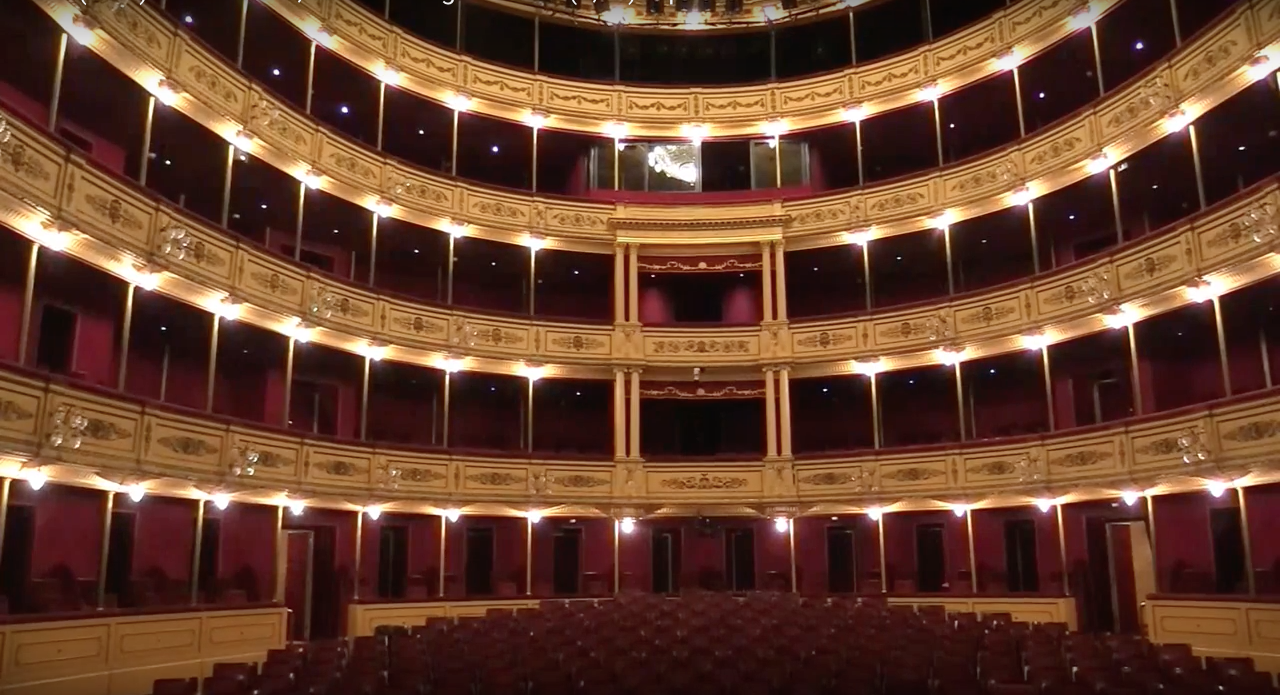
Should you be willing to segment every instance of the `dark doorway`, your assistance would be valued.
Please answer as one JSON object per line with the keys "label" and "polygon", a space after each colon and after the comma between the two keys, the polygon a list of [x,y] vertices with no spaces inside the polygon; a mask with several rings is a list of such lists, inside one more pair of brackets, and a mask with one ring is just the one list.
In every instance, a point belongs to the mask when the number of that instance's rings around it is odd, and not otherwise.
{"label": "dark doorway", "polygon": [[75,312],[59,306],[46,304],[41,309],[36,355],[36,366],[55,373],[67,374],[72,371],[75,340],[78,316]]}
{"label": "dark doorway", "polygon": [[848,593],[856,591],[855,540],[855,534],[852,528],[844,526],[827,526],[826,531],[827,571],[827,584],[829,593]]}
{"label": "dark doorway", "polygon": [[27,598],[27,585],[30,577],[34,532],[34,509],[28,505],[10,505],[7,511],[6,524],[3,537],[3,549],[0,553],[0,590],[6,598],[10,613],[26,612],[30,610]]}
{"label": "dark doorway", "polygon": [[465,551],[465,591],[467,596],[484,596],[493,594],[494,545],[494,530],[489,527],[466,528]]}
{"label": "dark doorway", "polygon": [[408,567],[408,527],[397,525],[382,525],[379,531],[378,597],[392,599],[404,598],[406,591]]}
{"label": "dark doorway", "polygon": [[725,565],[727,572],[730,591],[749,591],[755,589],[755,563],[754,530],[750,528],[727,529],[724,536],[725,542]]}
{"label": "dark doorway", "polygon": [[311,629],[313,593],[314,532],[310,530],[289,529],[284,532],[285,554],[284,599],[285,605],[289,610],[288,618],[289,622],[288,631],[289,639],[295,641],[308,641],[311,636]]}
{"label": "dark doorway", "polygon": [[652,537],[652,592],[662,594],[675,593],[679,592],[680,558],[680,529],[654,529]]}
{"label": "dark doorway", "polygon": [[553,540],[553,592],[557,595],[576,595],[580,593],[582,533],[582,529],[577,527],[564,527],[556,530]]}
{"label": "dark doorway", "polygon": [[105,587],[105,595],[115,597],[119,606],[127,607],[132,605],[131,586],[131,574],[133,559],[135,523],[136,518],[133,512],[113,511],[110,516],[110,525],[108,542]]}
{"label": "dark doorway", "polygon": [[1034,592],[1039,590],[1035,521],[1031,519],[1012,519],[1005,522],[1004,527],[1006,563],[1007,590],[1011,592]]}
{"label": "dark doorway", "polygon": [[205,517],[201,531],[199,564],[197,579],[201,600],[212,603],[218,600],[220,568],[221,519]]}
{"label": "dark doorway", "polygon": [[941,592],[946,582],[946,568],[944,535],[945,529],[944,524],[918,524],[916,528],[916,550],[917,592]]}
{"label": "dark doorway", "polygon": [[1248,571],[1245,560],[1243,528],[1240,511],[1237,506],[1210,509],[1210,527],[1212,535],[1215,582],[1215,592],[1223,594],[1242,593],[1247,591],[1246,572]]}

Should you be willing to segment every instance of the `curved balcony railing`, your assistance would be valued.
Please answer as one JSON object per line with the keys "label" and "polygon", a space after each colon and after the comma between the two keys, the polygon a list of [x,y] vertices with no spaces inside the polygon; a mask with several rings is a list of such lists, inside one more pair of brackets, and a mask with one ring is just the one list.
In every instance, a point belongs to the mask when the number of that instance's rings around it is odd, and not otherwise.
{"label": "curved balcony railing", "polygon": [[385,75],[388,67],[395,69],[399,86],[445,104],[459,93],[470,97],[474,111],[519,122],[531,112],[548,113],[557,128],[596,133],[612,133],[611,123],[626,123],[628,135],[644,137],[681,137],[683,124],[705,124],[711,136],[758,135],[769,120],[784,119],[793,130],[843,122],[845,109],[856,103],[869,115],[916,102],[922,87],[932,84],[946,93],[998,72],[1002,55],[1032,56],[1117,6],[1121,0],[1093,0],[1086,4],[1057,0],[1036,0],[1015,4],[963,31],[901,55],[822,76],[750,86],[700,88],[610,85],[527,73],[462,56],[423,40],[350,1],[310,2],[268,0],[264,4],[321,44],[341,52],[344,57],[375,75]]}
{"label": "curved balcony railing", "polygon": [[[348,508],[374,504],[391,511],[439,513],[447,509],[525,510],[533,507],[636,516],[662,511],[703,514],[754,505],[830,514],[879,508],[894,511],[967,502],[981,506],[1023,505],[1046,498],[1065,503],[1141,490],[1160,492],[1203,488],[1208,480],[1221,485],[1268,482],[1278,477],[1272,465],[1280,435],[1280,395],[1273,389],[1190,408],[1083,429],[964,445],[876,451],[861,455],[801,461],[761,460],[704,464],[665,464],[471,456],[312,438],[80,387],[12,369],[0,373],[0,437],[9,458],[22,466],[11,475],[28,478],[36,470],[50,480],[99,487],[144,481],[149,492],[182,496],[222,494],[244,501],[279,504],[281,499],[303,500],[314,506]],[[1187,447],[1206,453],[1186,464]]]}
{"label": "curved balcony railing", "polygon": [[849,372],[852,360],[879,360],[880,369],[892,370],[939,362],[938,347],[958,348],[975,357],[1025,349],[1023,336],[1038,334],[1055,343],[1108,328],[1106,313],[1121,305],[1135,320],[1197,301],[1187,287],[1209,280],[1222,292],[1269,277],[1280,270],[1274,251],[1280,192],[1274,179],[1161,232],[1120,246],[1114,252],[1023,282],[920,307],[853,318],[805,323],[768,322],[745,328],[657,328],[626,324],[611,326],[510,319],[419,304],[375,293],[287,260],[214,227],[85,162],[59,142],[9,116],[9,141],[1,147],[9,166],[0,171],[0,189],[8,202],[0,211],[0,219],[39,242],[57,247],[136,285],[142,272],[155,290],[216,313],[227,297],[237,300],[240,319],[288,335],[295,335],[301,321],[312,325],[308,340],[364,355],[374,346],[392,360],[435,366],[444,358],[465,358],[465,369],[517,374],[530,362],[548,365],[548,376],[611,376],[611,365],[708,366],[796,363],[796,377]]}
{"label": "curved balcony railing", "polygon": [[56,0],[43,0],[42,6],[65,27],[127,75],[223,137],[283,171],[356,204],[416,224],[489,239],[525,244],[535,235],[544,248],[610,253],[618,242],[683,246],[787,239],[789,249],[845,244],[851,231],[868,232],[876,238],[950,224],[1015,205],[1081,180],[1099,163],[1119,161],[1165,134],[1171,125],[1196,116],[1241,90],[1259,70],[1260,52],[1272,50],[1280,25],[1266,18],[1273,0],[1256,0],[1233,9],[1214,27],[1130,84],[1059,126],[983,157],[923,176],[817,198],[707,206],[603,204],[521,194],[461,183],[411,167],[324,128],[256,86],[207,49],[146,9],[103,14],[101,27],[90,31],[76,24],[73,8]]}

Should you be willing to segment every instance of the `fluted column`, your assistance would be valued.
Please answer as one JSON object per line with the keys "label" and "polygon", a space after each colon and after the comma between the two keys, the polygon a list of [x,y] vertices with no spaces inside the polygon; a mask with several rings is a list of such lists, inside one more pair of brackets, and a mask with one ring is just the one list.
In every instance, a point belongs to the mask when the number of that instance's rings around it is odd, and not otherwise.
{"label": "fluted column", "polygon": [[773,247],[776,276],[775,280],[776,306],[776,320],[785,322],[788,318],[787,304],[784,247],[783,242],[779,240],[774,243]]}
{"label": "fluted column", "polygon": [[763,322],[770,322],[774,320],[772,255],[771,250],[772,242],[761,242],[762,274],[761,272],[763,308]]}
{"label": "fluted column", "polygon": [[625,392],[626,388],[625,370],[621,368],[614,368],[613,407],[614,455],[616,460],[626,458],[627,454],[627,439],[626,400]]}
{"label": "fluted column", "polygon": [[614,321],[619,323],[627,321],[626,289],[627,275],[625,249],[623,245],[615,244],[613,281],[614,303]]}
{"label": "fluted column", "polygon": [[770,367],[764,369],[766,408],[765,414],[766,420],[766,458],[775,458],[778,454],[778,444],[777,440],[778,420],[774,373],[776,368]]}
{"label": "fluted column", "polygon": [[641,370],[637,368],[630,368],[630,382],[631,391],[630,395],[629,434],[630,443],[629,448],[629,458],[634,459],[640,459],[640,430],[641,426],[640,411],[640,376]]}
{"label": "fluted column", "polygon": [[779,369],[780,435],[780,455],[785,458],[792,457],[792,446],[791,415],[789,385],[789,367],[783,367]]}
{"label": "fluted column", "polygon": [[628,282],[628,322],[639,323],[638,280],[638,244],[628,244],[628,266],[627,270]]}

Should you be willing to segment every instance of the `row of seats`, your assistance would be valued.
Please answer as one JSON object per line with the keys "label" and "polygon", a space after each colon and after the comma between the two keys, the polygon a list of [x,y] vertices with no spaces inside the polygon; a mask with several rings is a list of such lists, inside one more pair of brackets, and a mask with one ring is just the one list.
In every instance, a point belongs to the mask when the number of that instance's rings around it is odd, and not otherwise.
{"label": "row of seats", "polygon": [[[438,619],[416,628],[384,627],[375,636],[295,645],[271,652],[259,668],[253,664],[218,664],[199,690],[208,695],[780,695],[1278,695],[1271,674],[1256,671],[1250,659],[1199,659],[1187,645],[1154,645],[1138,636],[1070,632],[1065,625],[1015,623],[1009,614],[946,613],[941,607],[891,607],[881,600],[800,597],[793,594],[759,593],[736,597],[720,594],[696,594],[674,599],[639,594],[608,601],[546,601],[540,609],[493,609],[484,618]],[[157,681],[152,695],[195,695],[195,679]]]}

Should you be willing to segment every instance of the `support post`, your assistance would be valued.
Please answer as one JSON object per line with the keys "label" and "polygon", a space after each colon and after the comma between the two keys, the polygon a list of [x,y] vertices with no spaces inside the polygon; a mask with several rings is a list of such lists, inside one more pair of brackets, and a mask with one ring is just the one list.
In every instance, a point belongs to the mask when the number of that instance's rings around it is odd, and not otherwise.
{"label": "support post", "polygon": [[953,254],[950,230],[950,225],[942,228],[944,239],[944,250],[947,273],[948,295],[955,295],[955,277],[953,261]]}
{"label": "support post", "polygon": [[284,519],[284,505],[278,505],[276,512],[275,528],[273,539],[273,555],[275,559],[272,586],[272,598],[277,603],[284,603],[285,578],[283,570],[287,565],[284,559],[285,546],[283,541],[284,535],[283,525]]}
{"label": "support post", "polygon": [[140,185],[145,187],[147,182],[154,123],[155,110],[157,101],[153,94],[148,99],[144,121],[144,127],[138,178]]}
{"label": "support post", "polygon": [[211,316],[211,334],[208,355],[207,380],[205,411],[213,412],[215,393],[217,358],[219,343],[219,337],[221,318],[220,314],[214,313]]}
{"label": "support post", "polygon": [[305,209],[306,192],[307,188],[306,183],[298,183],[298,192],[295,211],[295,232],[293,256],[295,261],[300,261],[301,253],[303,245],[303,236]]}
{"label": "support post", "polygon": [[614,452],[615,459],[624,459],[627,455],[626,444],[627,440],[626,423],[626,383],[625,370],[620,368],[614,368],[613,404]]}
{"label": "support post", "polygon": [[292,385],[294,374],[295,356],[297,341],[295,337],[290,336],[287,344],[284,383],[283,406],[280,426],[287,428],[291,424],[290,415],[291,407]]}
{"label": "support post", "polygon": [[64,76],[68,44],[68,36],[67,32],[62,32],[59,38],[59,43],[55,59],[55,65],[50,105],[47,123],[48,130],[56,133],[56,128],[59,112],[62,87]]}
{"label": "support post", "polygon": [[1037,275],[1041,272],[1039,252],[1039,241],[1038,237],[1035,213],[1035,202],[1030,200],[1027,204],[1028,223],[1033,264],[1033,274]]}
{"label": "support post", "polygon": [[32,241],[29,251],[27,269],[25,280],[22,310],[22,319],[19,334],[18,362],[21,366],[26,363],[26,357],[30,338],[31,318],[33,311],[34,293],[40,248],[40,244]]}
{"label": "support post", "polygon": [[783,240],[775,240],[773,244],[775,279],[774,285],[776,298],[775,305],[775,315],[777,321],[788,321],[788,314],[786,285],[785,252]]}
{"label": "support post", "polygon": [[761,277],[762,283],[763,319],[766,323],[774,320],[772,253],[771,249],[772,241],[761,241],[762,270]]}
{"label": "support post", "polygon": [[127,286],[119,349],[117,376],[117,390],[124,391],[127,377],[127,366],[130,348],[130,337],[134,308],[134,303],[137,286],[130,282]]}
{"label": "support post", "polygon": [[790,570],[790,587],[792,593],[796,593],[798,589],[797,564],[795,537],[795,518],[788,518],[788,535]]}
{"label": "support post", "polygon": [[620,539],[621,535],[620,530],[620,520],[614,517],[613,525],[613,593],[616,597],[620,592]]}
{"label": "support post", "polygon": [[1256,582],[1247,504],[1246,497],[1246,487],[1237,485],[1236,489],[1238,500],[1242,532],[1244,562],[1246,566],[1246,584],[1249,597],[1257,596]]}
{"label": "support post", "polygon": [[971,591],[976,594],[980,592],[976,561],[976,545],[974,535],[973,515],[974,509],[967,509],[965,514],[968,544],[969,564],[971,576]]}
{"label": "support post", "polygon": [[200,562],[202,551],[206,501],[202,498],[196,498],[197,505],[192,557],[191,562],[190,601],[191,606],[199,605],[199,580],[201,567]]}
{"label": "support post", "polygon": [[1062,570],[1062,582],[1064,595],[1069,596],[1071,595],[1068,560],[1067,553],[1065,528],[1063,507],[1061,503],[1055,504],[1060,559]]}
{"label": "support post", "polygon": [[536,379],[528,378],[527,380],[526,398],[527,402],[525,427],[526,431],[525,443],[527,452],[532,453],[534,449],[533,443],[534,429],[534,391]]}
{"label": "support post", "polygon": [[1056,429],[1054,402],[1052,388],[1050,356],[1049,353],[1049,346],[1045,345],[1040,349],[1041,355],[1043,382],[1046,396],[1047,418],[1048,429],[1052,432]]}
{"label": "support post", "polygon": [[239,17],[236,65],[239,68],[243,68],[248,8],[248,0],[242,0]]}
{"label": "support post", "polygon": [[526,545],[525,549],[526,559],[525,586],[525,595],[528,596],[532,595],[533,537],[534,523],[532,518],[526,515]]}
{"label": "support post", "polygon": [[446,448],[449,446],[450,422],[451,375],[447,370],[444,375],[443,384],[443,399],[442,436],[442,446]]}
{"label": "support post", "polygon": [[939,98],[932,99],[935,130],[938,167],[944,166],[944,150],[941,123],[940,122],[940,111]]}
{"label": "support post", "polygon": [[1100,46],[1099,38],[1096,21],[1090,25],[1090,31],[1092,44],[1092,48],[1095,62],[1095,73],[1097,77],[1098,93],[1100,97],[1105,95],[1105,83],[1102,70]]}
{"label": "support post", "polygon": [[372,358],[365,356],[363,366],[361,388],[361,400],[359,430],[359,436],[362,441],[367,440],[368,409]]}
{"label": "support post", "polygon": [[1113,207],[1113,220],[1116,232],[1117,244],[1123,244],[1125,240],[1124,232],[1116,169],[1113,167],[1107,171],[1109,181],[1112,205]]}
{"label": "support post", "polygon": [[377,249],[380,215],[376,212],[371,214],[370,261],[368,283],[370,286],[374,286],[376,275],[377,253]]}
{"label": "support post", "polygon": [[375,144],[376,149],[380,151],[383,149],[385,122],[385,114],[386,92],[387,87],[386,83],[379,81],[379,89],[377,111],[377,122]]}
{"label": "support post", "polygon": [[871,399],[872,403],[873,427],[873,448],[878,449],[882,448],[883,444],[883,439],[881,415],[878,390],[878,373],[872,373],[868,375],[870,385]]}
{"label": "support post", "polygon": [[953,365],[956,388],[956,398],[958,413],[958,420],[960,437],[960,441],[966,441],[968,438],[966,434],[963,381],[961,366],[961,362],[957,362]]}
{"label": "support post", "polygon": [[450,176],[457,176],[458,146],[459,111],[455,108],[452,115],[451,145]]}
{"label": "support post", "polygon": [[97,583],[96,606],[98,610],[103,610],[106,606],[106,589],[110,544],[112,520],[114,508],[114,499],[116,492],[108,489],[105,493],[102,533],[100,541],[100,553]]}
{"label": "support post", "polygon": [[638,244],[628,244],[629,267],[628,272],[628,301],[629,321],[633,323],[640,323],[638,297],[639,293],[638,284]]}
{"label": "support post", "polygon": [[448,256],[446,270],[446,304],[453,305],[454,276],[455,260],[457,236],[450,233],[448,240]]}
{"label": "support post", "polygon": [[630,398],[629,428],[630,432],[630,447],[629,458],[640,460],[640,429],[641,425],[640,410],[640,368],[630,368],[630,385],[631,389]]}
{"label": "support post", "polygon": [[777,427],[778,421],[774,374],[775,368],[767,366],[764,370],[765,384],[765,411],[766,458],[774,458],[778,456],[777,437]]}
{"label": "support post", "polygon": [[614,321],[618,323],[627,321],[626,310],[626,266],[625,249],[622,244],[615,244],[614,251],[613,291]]}
{"label": "support post", "polygon": [[306,75],[305,112],[309,115],[311,114],[313,105],[314,81],[317,49],[317,43],[313,41],[310,45]]}
{"label": "support post", "polygon": [[4,537],[7,526],[7,517],[10,498],[12,479],[7,477],[0,478],[0,555],[2,555],[4,543]]}
{"label": "support post", "polygon": [[446,550],[448,517],[442,514],[440,518],[441,525],[440,530],[439,569],[438,592],[438,596],[442,598],[446,596],[445,586],[447,573],[446,572],[446,561],[447,557]]}
{"label": "support post", "polygon": [[220,221],[223,228],[227,228],[230,218],[230,210],[232,187],[233,166],[236,155],[236,146],[228,144],[224,170],[223,185],[220,214]]}
{"label": "support post", "polygon": [[780,435],[779,439],[780,457],[789,458],[793,457],[789,377],[789,367],[782,367],[778,370],[779,382],[779,423]]}
{"label": "support post", "polygon": [[877,519],[879,563],[881,583],[881,594],[887,594],[889,590],[889,579],[886,562],[885,536],[884,521],[886,512],[881,511]]}
{"label": "support post", "polygon": [[1144,413],[1138,353],[1138,347],[1136,341],[1136,332],[1135,327],[1131,324],[1126,327],[1130,354],[1131,386],[1134,411],[1134,415],[1140,415]]}
{"label": "support post", "polygon": [[1016,66],[1012,68],[1012,73],[1014,82],[1016,109],[1019,132],[1019,138],[1026,137],[1026,128],[1020,76],[1020,68]]}
{"label": "support post", "polygon": [[862,244],[862,256],[864,277],[865,297],[865,311],[871,312],[873,305],[873,294],[871,268],[869,251],[870,241]]}
{"label": "support post", "polygon": [[1187,125],[1188,134],[1192,151],[1195,178],[1198,198],[1199,209],[1204,210],[1207,206],[1207,200],[1203,174],[1202,162],[1200,150],[1198,142],[1198,133],[1195,123]]}
{"label": "support post", "polygon": [[1224,393],[1226,397],[1232,396],[1233,392],[1228,350],[1224,325],[1222,305],[1219,297],[1215,296],[1211,300],[1213,309],[1217,342]]}
{"label": "support post", "polygon": [[363,534],[364,526],[363,521],[365,514],[365,510],[361,509],[356,511],[355,542],[355,550],[353,564],[353,590],[352,599],[354,603],[360,601],[361,576],[363,543]]}

